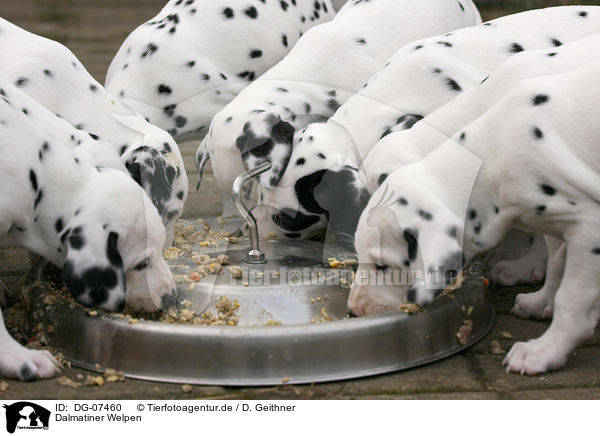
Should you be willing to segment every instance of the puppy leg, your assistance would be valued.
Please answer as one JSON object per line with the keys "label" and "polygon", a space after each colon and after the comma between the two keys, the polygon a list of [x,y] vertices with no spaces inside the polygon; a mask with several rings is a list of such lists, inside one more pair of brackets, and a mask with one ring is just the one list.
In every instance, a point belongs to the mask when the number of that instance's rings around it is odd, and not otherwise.
{"label": "puppy leg", "polygon": [[523,374],[533,375],[563,367],[568,356],[578,344],[592,336],[600,314],[600,274],[597,267],[599,257],[596,253],[597,248],[591,248],[586,245],[567,242],[567,249],[564,275],[555,297],[554,306],[554,318],[549,328],[540,338],[514,344],[503,363],[507,366],[507,370]]}
{"label": "puppy leg", "polygon": [[6,329],[1,311],[0,314],[0,376],[7,378],[19,379],[25,381],[30,381],[42,378],[50,378],[55,376],[60,373],[61,365],[48,351],[30,350],[22,346],[12,338]]}
{"label": "puppy leg", "polygon": [[546,319],[552,317],[554,296],[560,285],[565,266],[566,244],[560,240],[546,235],[546,241],[549,253],[545,284],[541,289],[533,293],[523,293],[517,295],[512,312],[519,317],[524,318],[529,318]]}
{"label": "puppy leg", "polygon": [[533,241],[529,249],[524,256],[517,260],[502,260],[496,263],[490,272],[490,278],[492,282],[504,286],[513,286],[519,284],[532,284],[537,283],[543,280],[546,270],[546,265],[548,258],[543,234],[535,233],[533,236]]}

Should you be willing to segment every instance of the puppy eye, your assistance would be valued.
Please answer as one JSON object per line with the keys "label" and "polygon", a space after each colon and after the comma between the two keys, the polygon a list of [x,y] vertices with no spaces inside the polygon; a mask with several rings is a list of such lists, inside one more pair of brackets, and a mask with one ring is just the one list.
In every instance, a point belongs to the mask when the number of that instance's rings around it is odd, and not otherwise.
{"label": "puppy eye", "polygon": [[390,268],[388,267],[390,266],[380,263],[375,263],[375,266],[376,270],[384,271]]}
{"label": "puppy eye", "polygon": [[140,271],[145,269],[148,267],[149,259],[147,258],[141,262],[137,264],[133,267],[133,270],[138,271]]}

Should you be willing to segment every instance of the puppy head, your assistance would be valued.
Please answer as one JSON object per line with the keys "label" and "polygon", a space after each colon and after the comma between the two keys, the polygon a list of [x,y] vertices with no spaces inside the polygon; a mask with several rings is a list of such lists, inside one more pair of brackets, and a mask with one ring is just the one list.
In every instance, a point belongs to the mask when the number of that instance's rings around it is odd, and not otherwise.
{"label": "puppy head", "polygon": [[156,209],[146,194],[126,175],[120,172],[106,169],[91,175],[89,181],[78,202],[80,206],[67,221],[67,225],[60,235],[61,240],[68,251],[63,269],[63,278],[70,291],[81,304],[97,306],[107,310],[120,310],[126,305],[135,310],[153,311],[161,308],[166,298],[175,294],[175,285],[171,273],[162,257],[162,248],[165,236],[164,228]]}
{"label": "puppy head", "polygon": [[188,194],[188,182],[182,158],[177,144],[167,132],[146,122],[141,116],[135,117],[119,117],[119,121],[143,134],[143,145],[126,147],[121,150],[121,157],[132,178],[146,191],[158,211],[163,223],[166,227],[167,235],[165,247],[171,246],[174,238],[174,226],[183,211],[183,206]]}
{"label": "puppy head", "polygon": [[405,177],[398,177],[396,172],[390,176],[375,193],[361,216],[356,233],[356,247],[359,259],[359,265],[349,297],[348,308],[358,316],[395,310],[402,303],[411,302],[420,305],[428,304],[461,274],[463,261],[462,249],[458,241],[462,239],[462,222],[436,197],[434,189],[426,183],[418,185],[426,179],[416,181],[410,171],[405,171]]}
{"label": "puppy head", "polygon": [[333,123],[312,123],[296,135],[292,157],[283,177],[276,189],[261,191],[262,196],[259,200],[277,211],[270,216],[270,221],[287,235],[294,237],[324,237],[328,228],[346,248],[353,249],[353,237],[360,215],[368,200],[368,195],[357,168],[352,165],[355,161],[351,140],[344,129]]}

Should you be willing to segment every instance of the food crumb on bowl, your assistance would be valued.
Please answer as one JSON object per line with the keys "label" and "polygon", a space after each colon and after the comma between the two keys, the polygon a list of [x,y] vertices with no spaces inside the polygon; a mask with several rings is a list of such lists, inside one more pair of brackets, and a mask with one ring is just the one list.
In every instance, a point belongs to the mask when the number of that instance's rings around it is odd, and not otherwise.
{"label": "food crumb on bowl", "polygon": [[464,345],[467,343],[472,331],[473,324],[472,320],[465,320],[461,326],[460,326],[458,331],[456,335],[459,344]]}
{"label": "food crumb on bowl", "polygon": [[402,304],[397,307],[397,310],[408,314],[414,314],[419,312],[423,309],[421,307],[413,303],[404,303],[406,304]]}

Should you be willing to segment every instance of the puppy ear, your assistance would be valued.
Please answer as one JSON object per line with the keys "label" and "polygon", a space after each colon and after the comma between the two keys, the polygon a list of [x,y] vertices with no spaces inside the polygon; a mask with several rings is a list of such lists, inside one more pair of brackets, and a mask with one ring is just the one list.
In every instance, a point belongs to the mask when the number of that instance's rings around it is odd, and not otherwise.
{"label": "puppy ear", "polygon": [[301,205],[309,212],[323,214],[328,218],[330,230],[334,232],[339,243],[346,248],[353,249],[354,235],[361,215],[369,199],[368,191],[362,186],[358,172],[350,167],[345,167],[339,171],[327,170],[321,170],[303,177],[296,182],[295,188],[297,197]]}
{"label": "puppy ear", "polygon": [[122,258],[118,249],[118,234],[112,231],[104,237],[99,236],[96,232],[85,231],[81,225],[77,227],[66,229],[62,235],[68,250],[62,276],[64,282],[70,292],[77,301],[84,305],[95,306],[108,310],[123,310],[126,290],[125,275]]}
{"label": "puppy ear", "polygon": [[242,134],[236,139],[236,146],[240,150],[244,164],[249,170],[269,161],[272,165],[271,169],[260,175],[259,180],[262,185],[268,188],[272,188],[278,184],[288,165],[293,148],[294,127],[289,123],[281,119],[278,115],[271,113],[262,113],[244,125]]}
{"label": "puppy ear", "polygon": [[173,193],[173,182],[180,174],[180,170],[169,163],[165,156],[156,150],[146,146],[141,146],[128,153],[126,158],[125,165],[131,176],[146,192],[156,207],[161,217],[165,221],[168,205]]}

